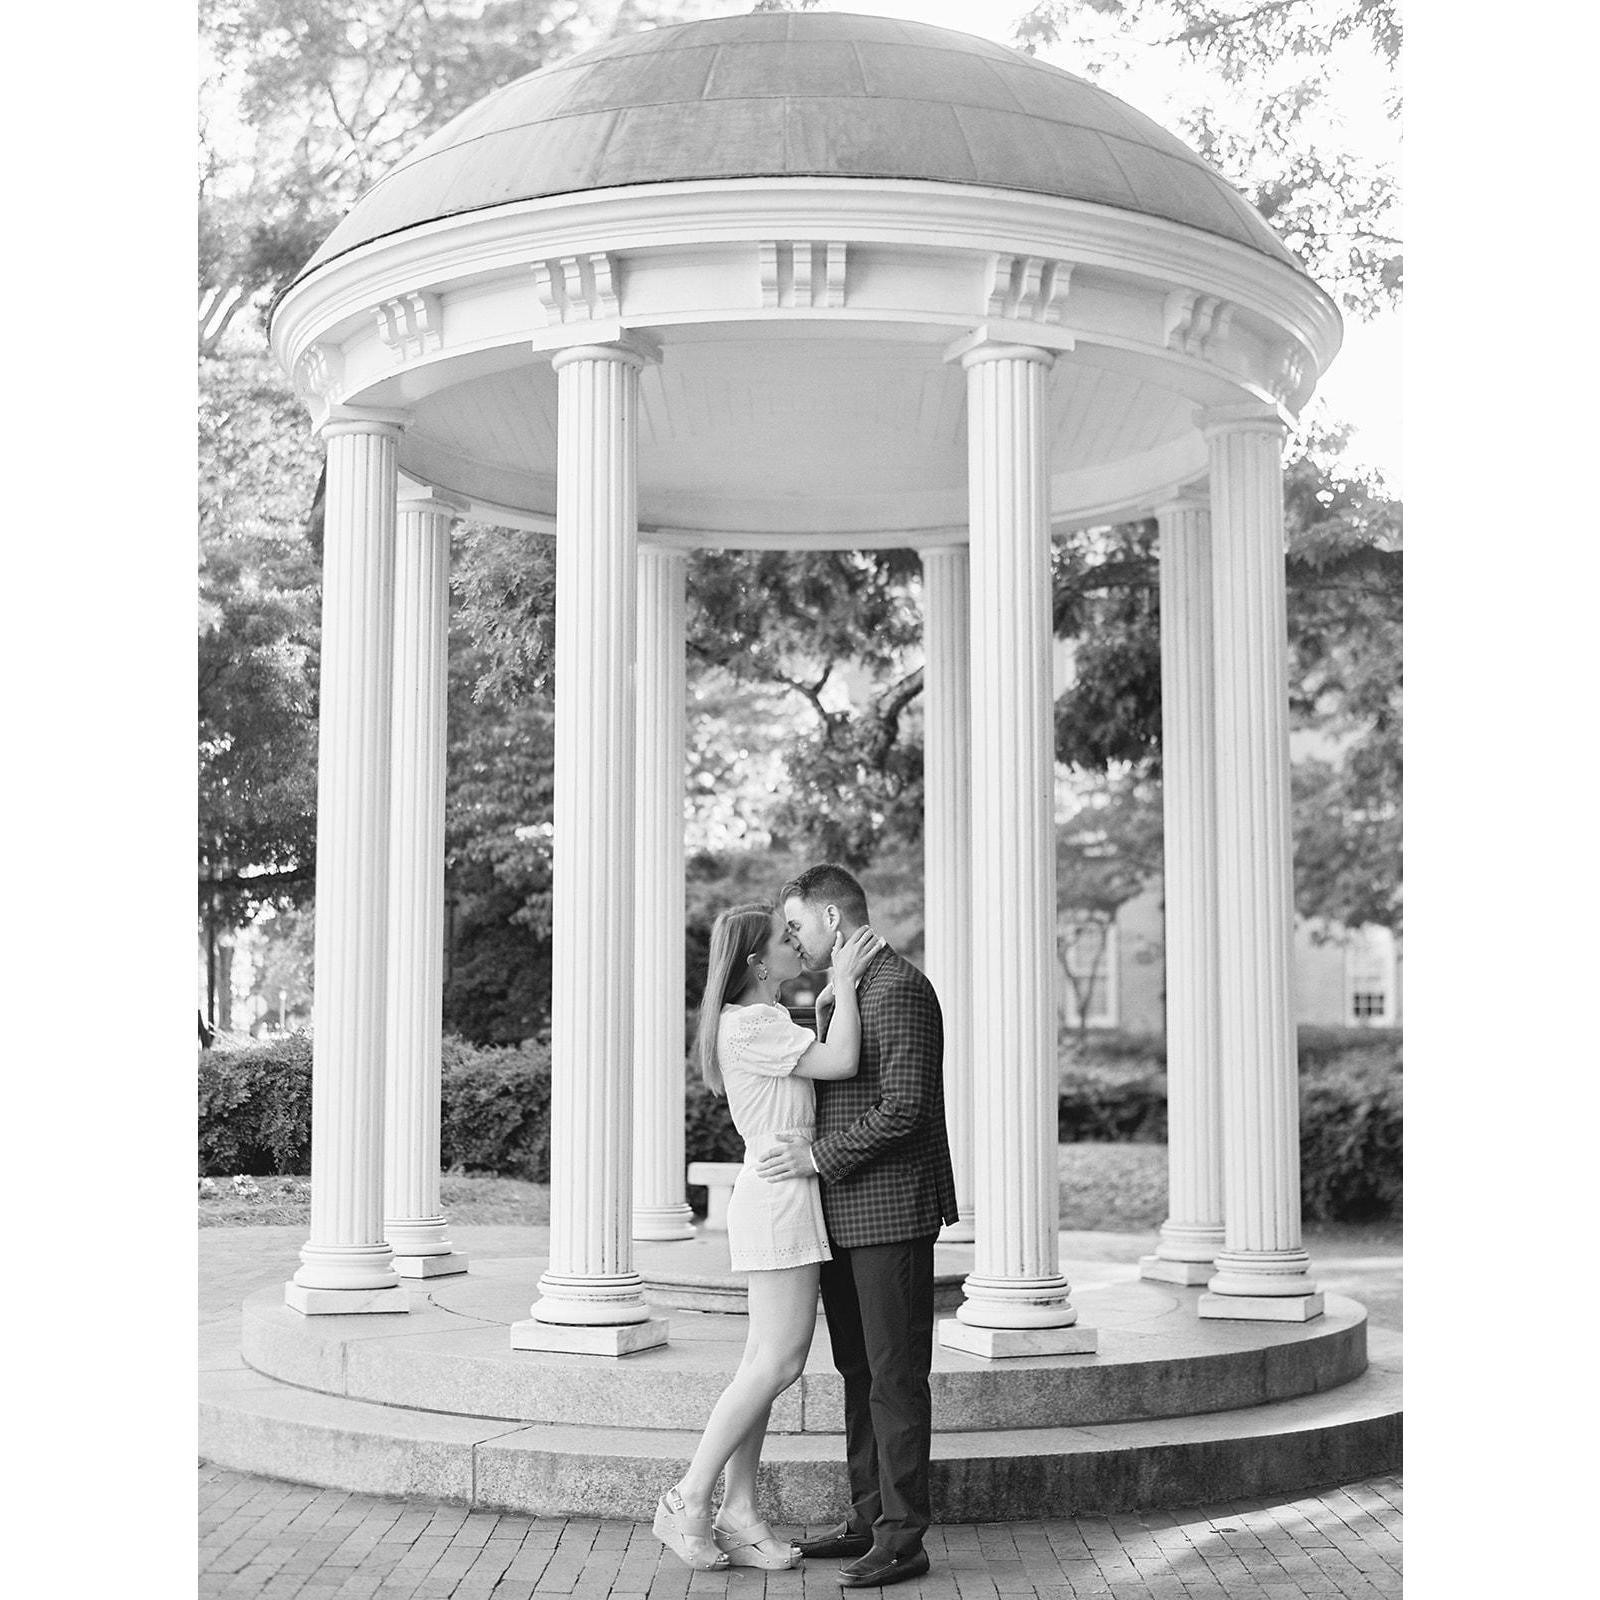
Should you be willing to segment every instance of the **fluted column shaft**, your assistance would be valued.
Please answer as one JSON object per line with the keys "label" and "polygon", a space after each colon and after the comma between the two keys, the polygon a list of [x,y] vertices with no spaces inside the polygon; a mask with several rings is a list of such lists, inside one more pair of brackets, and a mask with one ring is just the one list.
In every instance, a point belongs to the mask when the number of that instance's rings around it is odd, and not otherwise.
{"label": "fluted column shaft", "polygon": [[991,1355],[1094,1346],[1092,1330],[1074,1330],[1078,1314],[1059,1268],[1055,1042],[1052,968],[1055,913],[1050,545],[1043,382],[1052,354],[1030,347],[983,345],[967,353],[971,578],[972,864],[972,1035],[978,1055],[974,1099],[975,1264],[955,1319],[941,1324],[941,1342]]}
{"label": "fluted column shaft", "polygon": [[637,913],[635,928],[635,1055],[633,1159],[633,1237],[642,1241],[694,1238],[693,1214],[685,1199],[685,893],[684,866],[686,553],[657,547],[641,547],[638,559],[638,814]]}
{"label": "fluted column shaft", "polygon": [[970,649],[970,553],[965,545],[926,549],[922,554],[924,589],[924,794],[926,971],[939,997],[944,1021],[944,1091],[959,1218],[940,1233],[942,1242],[974,1241],[971,923],[972,909]]}
{"label": "fluted column shaft", "polygon": [[1323,1308],[1301,1242],[1297,1057],[1292,995],[1293,874],[1289,784],[1287,644],[1281,451],[1286,428],[1276,412],[1244,405],[1206,414],[1213,540],[1215,746],[1218,867],[1218,968],[1224,1135],[1224,1246],[1199,1307],[1201,1315],[1299,1321]]}
{"label": "fluted column shaft", "polygon": [[[571,347],[554,356],[558,396],[555,799],[554,830],[550,1253],[531,1321],[513,1325],[513,1346],[596,1349],[609,1354],[636,1347],[614,1330],[651,1322],[631,1247],[633,1008],[635,937],[635,656],[637,599],[636,438],[639,353],[623,344]],[[575,1346],[557,1336],[563,1331],[594,1335]]]}
{"label": "fluted column shaft", "polygon": [[406,1310],[407,1304],[384,1232],[382,1163],[390,773],[391,655],[398,423],[345,416],[323,425],[327,451],[319,719],[311,1223],[300,1266],[285,1291],[286,1303],[303,1312]]}
{"label": "fluted column shaft", "polygon": [[1223,1239],[1221,1099],[1217,980],[1217,864],[1214,793],[1214,701],[1211,532],[1208,506],[1200,499],[1184,499],[1159,508],[1164,890],[1169,1206],[1155,1253],[1140,1260],[1143,1277],[1192,1285],[1206,1282]]}
{"label": "fluted column shaft", "polygon": [[465,506],[432,490],[400,500],[396,549],[394,628],[394,695],[391,743],[392,772],[385,1121],[384,1229],[402,1276],[431,1277],[466,1271],[466,1258],[453,1250],[440,1204],[441,1062],[449,603],[450,524]]}

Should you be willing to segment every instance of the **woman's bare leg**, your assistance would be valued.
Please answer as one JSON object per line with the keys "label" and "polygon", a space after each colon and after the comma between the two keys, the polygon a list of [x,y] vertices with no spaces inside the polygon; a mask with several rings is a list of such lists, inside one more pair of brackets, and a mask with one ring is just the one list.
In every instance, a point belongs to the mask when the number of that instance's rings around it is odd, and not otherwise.
{"label": "woman's bare leg", "polygon": [[756,1479],[770,1415],[770,1403],[752,1424],[728,1458],[724,1470],[724,1487],[719,1523],[723,1528],[736,1529],[746,1527],[761,1518],[756,1506]]}
{"label": "woman's bare leg", "polygon": [[729,1522],[742,1526],[755,1519],[754,1498],[755,1475],[772,1403],[802,1372],[816,1324],[818,1265],[751,1272],[748,1291],[749,1326],[741,1367],[714,1406],[688,1470],[677,1486],[690,1515],[709,1516],[715,1481],[727,1466],[728,1484],[725,1496]]}

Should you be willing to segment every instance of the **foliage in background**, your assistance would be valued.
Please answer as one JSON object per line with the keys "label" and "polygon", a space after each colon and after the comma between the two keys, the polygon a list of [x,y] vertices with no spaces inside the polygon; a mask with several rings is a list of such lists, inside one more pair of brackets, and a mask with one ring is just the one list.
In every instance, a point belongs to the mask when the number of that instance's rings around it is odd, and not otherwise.
{"label": "foliage in background", "polygon": [[[481,1043],[509,1044],[536,1034],[548,1024],[553,869],[551,828],[554,774],[554,713],[548,692],[507,682],[499,696],[484,689],[484,653],[460,626],[452,633],[446,811],[446,945],[444,1026]],[[459,539],[455,547],[469,575],[474,542]],[[469,577],[463,609],[473,603]]]}
{"label": "foliage in background", "polygon": [[242,309],[261,308],[300,269],[362,191],[439,128],[493,90],[563,57],[687,8],[656,0],[627,0],[600,8],[559,0],[259,0],[201,0],[199,19],[204,61],[200,179],[199,320],[202,348],[214,352]]}
{"label": "foliage in background", "polygon": [[199,627],[198,652],[200,891],[202,905],[224,926],[235,926],[263,904],[281,904],[312,881],[315,847],[316,682],[319,636],[320,571],[303,533],[321,453],[310,440],[300,406],[284,389],[266,357],[254,356],[201,364],[199,427]]}
{"label": "foliage in background", "polygon": [[[1294,767],[1296,906],[1304,917],[1401,927],[1402,651],[1403,566],[1400,507],[1370,475],[1345,469],[1339,458],[1347,436],[1337,431],[1309,433],[1291,447],[1284,470],[1291,722],[1302,743]],[[1057,701],[1057,753],[1091,801],[1101,791],[1117,800],[1116,836],[1103,841],[1099,861],[1105,873],[1121,858],[1131,874],[1159,860],[1158,788],[1161,767],[1159,558],[1150,521],[1066,535],[1055,544],[1054,629],[1074,646],[1076,679]],[[1093,829],[1093,810],[1081,826]]]}
{"label": "foliage in background", "polygon": [[312,1045],[308,1034],[298,1033],[279,1039],[238,1049],[209,1049],[199,1053],[199,1169],[202,1176],[304,1174],[310,1171]]}
{"label": "foliage in background", "polygon": [[[1398,1215],[1401,1200],[1402,1092],[1397,1038],[1376,1043],[1359,1030],[1321,1030],[1303,1046],[1300,1077],[1302,1205],[1307,1220],[1359,1222]],[[199,1162],[204,1176],[302,1174],[309,1172],[312,1040],[298,1034],[268,1043],[200,1052]],[[550,1056],[547,1041],[485,1049],[448,1036],[442,1046],[441,1160],[444,1169],[548,1182],[550,1172]],[[1058,1092],[1058,1131],[1062,1142],[1163,1142],[1166,1133],[1165,1074],[1159,1039],[1103,1039],[1100,1055],[1063,1067]],[[708,1091],[691,1065],[685,1091],[686,1160],[739,1161],[744,1153],[723,1099]],[[691,1194],[691,1203],[704,1208],[704,1194]]]}
{"label": "foliage in background", "polygon": [[1301,1183],[1302,1215],[1306,1220],[1362,1222],[1399,1215],[1402,1200],[1403,1078],[1373,1059],[1343,1058],[1300,1078]]}
{"label": "foliage in background", "polygon": [[482,1049],[455,1038],[446,1038],[442,1060],[441,1166],[450,1171],[489,1173],[547,1183],[550,1171],[550,1058],[547,1043],[529,1040],[521,1045]]}
{"label": "foliage in background", "polygon": [[1318,280],[1329,286],[1347,309],[1365,317],[1398,303],[1404,279],[1395,160],[1362,155],[1344,141],[1336,91],[1340,50],[1356,49],[1382,64],[1391,85],[1384,110],[1395,121],[1399,115],[1398,69],[1403,32],[1395,0],[1250,0],[1234,6],[1202,0],[1039,0],[1018,19],[1016,44],[1029,53],[1064,44],[1061,64],[1114,87],[1122,68],[1152,56],[1188,70],[1165,120],[1255,206]]}

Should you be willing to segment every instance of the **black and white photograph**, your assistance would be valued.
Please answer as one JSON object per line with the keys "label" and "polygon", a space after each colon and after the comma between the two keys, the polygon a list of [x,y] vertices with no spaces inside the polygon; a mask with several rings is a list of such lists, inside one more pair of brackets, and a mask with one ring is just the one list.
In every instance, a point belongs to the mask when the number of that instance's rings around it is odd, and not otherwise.
{"label": "black and white photograph", "polygon": [[200,0],[198,215],[198,1595],[205,1597],[799,1596],[895,1586],[910,1598],[1370,1600],[1401,1594],[1404,926],[1402,912],[1401,8],[1389,1],[791,0]]}

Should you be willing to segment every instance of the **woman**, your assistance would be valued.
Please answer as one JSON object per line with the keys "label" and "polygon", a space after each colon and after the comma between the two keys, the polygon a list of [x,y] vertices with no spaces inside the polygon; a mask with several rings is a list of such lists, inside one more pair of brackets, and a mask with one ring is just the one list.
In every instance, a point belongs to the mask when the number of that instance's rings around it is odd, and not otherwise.
{"label": "woman", "polygon": [[[860,1036],[855,982],[885,942],[866,928],[834,943],[830,983],[817,1005],[834,1007],[826,1043],[792,1021],[776,998],[782,985],[799,975],[803,965],[780,916],[769,904],[745,904],[722,912],[713,925],[696,1052],[702,1075],[714,1091],[726,1094],[734,1124],[745,1143],[745,1165],[730,1197],[727,1221],[731,1266],[748,1274],[748,1335],[739,1371],[715,1404],[688,1471],[658,1502],[653,1532],[690,1567],[718,1571],[731,1565],[780,1570],[797,1565],[799,1554],[760,1518],[755,1503],[756,1476],[772,1401],[801,1375],[817,1320],[818,1263],[831,1259],[816,1180],[765,1183],[754,1168],[764,1151],[786,1138],[815,1136],[813,1079],[844,1079],[856,1073]],[[713,1520],[711,1498],[717,1477],[725,1471],[724,1498]]]}

